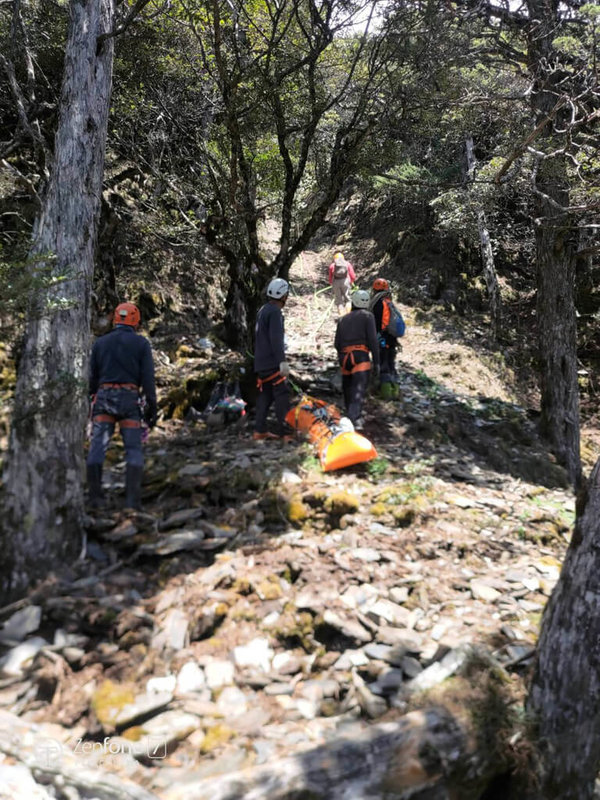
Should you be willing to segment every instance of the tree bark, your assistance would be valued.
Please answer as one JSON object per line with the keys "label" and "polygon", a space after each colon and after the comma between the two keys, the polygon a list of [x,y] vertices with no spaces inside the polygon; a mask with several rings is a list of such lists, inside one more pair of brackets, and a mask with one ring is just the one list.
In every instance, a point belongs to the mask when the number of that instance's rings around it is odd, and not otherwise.
{"label": "tree bark", "polygon": [[536,723],[540,743],[541,771],[538,800],[586,800],[593,797],[595,779],[600,767],[600,462],[597,461],[589,481],[587,494],[580,498],[575,529],[558,582],[545,611],[538,647],[537,662],[526,707]]}
{"label": "tree bark", "polygon": [[[490,307],[490,315],[494,339],[498,339],[501,327],[502,307],[501,295],[491,242],[484,211],[479,205],[476,210],[476,217],[477,221],[484,278],[487,288]],[[476,161],[473,148],[473,137],[467,136],[465,149],[468,175],[471,181],[474,176]]]}
{"label": "tree bark", "polygon": [[9,450],[5,475],[6,506],[1,545],[5,564],[0,577],[0,595],[9,596],[22,592],[33,582],[67,561],[77,552],[83,505],[82,489],[84,426],[86,411],[90,302],[94,251],[101,194],[108,115],[112,83],[113,38],[104,39],[99,45],[98,36],[112,30],[114,10],[113,0],[72,0],[70,25],[52,172],[40,214],[35,224],[31,251],[32,295],[18,374]]}
{"label": "tree bark", "polygon": [[577,489],[581,480],[579,402],[576,355],[577,343],[576,318],[574,299],[574,266],[572,232],[568,213],[569,187],[566,156],[560,152],[554,133],[555,122],[559,128],[563,118],[552,113],[564,89],[560,84],[564,76],[558,66],[552,43],[560,28],[557,4],[539,0],[527,0],[531,23],[528,45],[529,66],[533,79],[531,103],[536,124],[548,119],[537,146],[549,153],[559,151],[552,157],[539,155],[534,184],[537,200],[537,214],[535,234],[536,248],[538,336],[540,361],[541,421],[542,433],[547,437],[558,460],[566,469],[571,482]]}

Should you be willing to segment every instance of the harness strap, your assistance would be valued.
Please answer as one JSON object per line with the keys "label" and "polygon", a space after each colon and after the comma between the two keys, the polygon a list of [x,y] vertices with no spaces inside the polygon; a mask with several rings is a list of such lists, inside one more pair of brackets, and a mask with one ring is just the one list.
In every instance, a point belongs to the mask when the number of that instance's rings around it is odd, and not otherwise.
{"label": "harness strap", "polygon": [[369,352],[369,348],[365,345],[359,344],[351,345],[342,348],[341,352],[345,353],[349,353],[353,351],[358,351]]}
{"label": "harness strap", "polygon": [[103,422],[113,424],[118,422],[120,429],[132,429],[141,427],[141,421],[133,419],[122,419],[118,420],[115,416],[107,414],[98,414],[93,416],[92,420],[99,423]]}
{"label": "harness strap", "polygon": [[97,414],[92,417],[93,422],[102,422],[115,423],[117,419],[113,416],[108,414]]}
{"label": "harness strap", "polygon": [[287,379],[283,376],[279,370],[267,377],[263,378],[257,377],[257,389],[262,392],[263,390],[263,384],[273,381],[273,386],[276,386],[282,383]]}
{"label": "harness strap", "polygon": [[341,353],[344,353],[341,363],[341,369],[342,375],[350,375],[357,372],[367,371],[371,369],[371,363],[369,359],[357,362],[354,356],[355,351],[369,353],[369,348],[365,345],[356,344],[358,345],[352,345],[342,348]]}
{"label": "harness strap", "polygon": [[100,385],[100,389],[124,389],[138,391],[138,385],[133,383],[104,383]]}

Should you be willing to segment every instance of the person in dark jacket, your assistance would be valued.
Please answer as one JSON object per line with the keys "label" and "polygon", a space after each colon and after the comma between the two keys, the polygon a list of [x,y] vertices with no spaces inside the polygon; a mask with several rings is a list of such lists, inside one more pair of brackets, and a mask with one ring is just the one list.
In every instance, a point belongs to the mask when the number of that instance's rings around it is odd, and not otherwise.
{"label": "person in dark jacket", "polygon": [[118,421],[126,453],[126,485],[125,508],[141,508],[141,486],[143,469],[141,391],[145,398],[144,418],[149,428],[153,428],[157,420],[157,407],[153,359],[149,341],[136,332],[140,322],[140,313],[137,307],[130,303],[122,303],[116,307],[113,320],[114,326],[113,330],[96,340],[92,349],[90,364],[89,391],[93,398],[92,413],[92,438],[87,461],[87,476],[90,507],[102,506],[102,467],[108,447]]}
{"label": "person in dark jacket", "polygon": [[383,330],[384,299],[391,298],[389,282],[381,277],[374,280],[369,306],[374,316],[379,340],[382,389],[384,384],[388,383],[395,387],[397,380],[396,360],[397,346],[397,338]]}
{"label": "person in dark jacket", "polygon": [[[258,313],[255,329],[255,347],[254,368],[257,375],[257,385],[258,393],[255,412],[255,430],[252,438],[259,440],[277,438],[289,441],[291,438],[285,418],[290,406],[288,384],[287,379],[290,373],[290,367],[286,359],[284,345],[284,321],[282,310],[286,303],[289,292],[289,285],[284,279],[274,278],[267,287],[267,300]],[[267,420],[269,409],[273,402],[277,421],[276,433],[267,432]]]}
{"label": "person in dark jacket", "polygon": [[369,381],[372,365],[377,376],[379,369],[379,349],[374,316],[368,309],[370,297],[368,292],[357,289],[351,297],[352,310],[340,319],[337,325],[334,344],[337,351],[342,373],[342,385],[347,415],[355,427],[360,427],[360,416]]}

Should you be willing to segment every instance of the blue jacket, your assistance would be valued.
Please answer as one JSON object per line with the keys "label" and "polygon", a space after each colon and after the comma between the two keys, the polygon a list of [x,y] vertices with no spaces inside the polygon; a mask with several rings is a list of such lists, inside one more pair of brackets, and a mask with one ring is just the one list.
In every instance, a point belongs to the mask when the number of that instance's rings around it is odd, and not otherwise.
{"label": "blue jacket", "polygon": [[279,364],[285,360],[284,339],[284,319],[281,310],[277,304],[268,301],[259,311],[255,327],[255,347],[254,368],[257,373],[279,370]]}
{"label": "blue jacket", "polygon": [[89,385],[90,394],[95,394],[102,383],[132,383],[142,388],[149,407],[156,409],[156,396],[153,359],[150,343],[146,338],[136,333],[133,327],[126,325],[117,325],[113,330],[97,339],[93,346],[91,355]]}

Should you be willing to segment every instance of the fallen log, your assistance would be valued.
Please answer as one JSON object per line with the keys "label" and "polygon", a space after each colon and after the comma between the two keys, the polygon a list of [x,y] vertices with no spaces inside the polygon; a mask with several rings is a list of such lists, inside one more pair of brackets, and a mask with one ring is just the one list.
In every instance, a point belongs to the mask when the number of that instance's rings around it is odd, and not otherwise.
{"label": "fallen log", "polygon": [[98,800],[158,800],[157,796],[132,782],[121,778],[117,775],[100,768],[88,766],[87,759],[81,757],[62,741],[47,734],[48,728],[27,721],[9,712],[0,711],[0,753],[4,753],[29,769],[34,778],[41,778],[44,784],[54,784],[60,797],[65,796],[71,788],[83,797],[92,797]]}
{"label": "fallen log", "polygon": [[[185,784],[173,786],[162,794],[163,800],[384,800],[405,800],[418,794],[419,800],[446,800],[452,796],[447,792],[452,783],[461,782],[460,800],[473,800],[481,795],[481,777],[488,767],[468,748],[470,739],[455,718],[443,708],[412,712],[395,721],[365,727],[358,732],[354,731],[321,746],[268,764],[244,769],[232,774],[193,779],[193,773],[188,773]],[[466,771],[469,775],[470,790],[463,781]]]}

